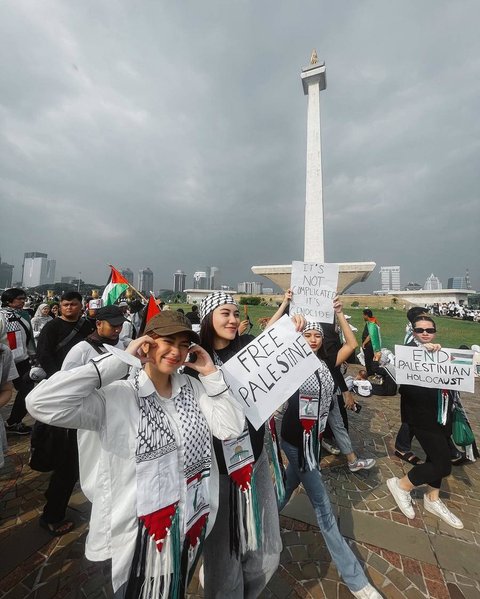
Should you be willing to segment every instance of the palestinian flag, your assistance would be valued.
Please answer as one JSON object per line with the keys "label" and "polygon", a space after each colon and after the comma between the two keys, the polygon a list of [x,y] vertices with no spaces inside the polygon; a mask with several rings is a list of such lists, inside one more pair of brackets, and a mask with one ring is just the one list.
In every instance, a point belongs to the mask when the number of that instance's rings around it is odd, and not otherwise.
{"label": "palestinian flag", "polygon": [[143,335],[146,325],[152,317],[161,312],[160,308],[157,304],[153,295],[150,295],[147,306],[144,309],[142,321],[139,333],[139,336]]}
{"label": "palestinian flag", "polygon": [[463,365],[467,365],[471,366],[473,363],[473,353],[471,352],[459,353],[461,352],[450,352],[450,360],[451,364],[457,365],[458,364]]}
{"label": "palestinian flag", "polygon": [[122,276],[120,272],[110,265],[111,273],[108,281],[103,293],[102,298],[103,306],[111,305],[115,303],[122,294],[126,291],[129,286],[128,281]]}

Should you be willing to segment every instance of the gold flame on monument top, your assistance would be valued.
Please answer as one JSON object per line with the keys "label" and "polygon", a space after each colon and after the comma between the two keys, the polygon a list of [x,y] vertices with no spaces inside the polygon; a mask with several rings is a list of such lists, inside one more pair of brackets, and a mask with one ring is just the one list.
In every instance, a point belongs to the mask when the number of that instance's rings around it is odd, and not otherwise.
{"label": "gold flame on monument top", "polygon": [[313,49],[310,60],[310,64],[313,65],[318,63],[318,57],[316,49]]}

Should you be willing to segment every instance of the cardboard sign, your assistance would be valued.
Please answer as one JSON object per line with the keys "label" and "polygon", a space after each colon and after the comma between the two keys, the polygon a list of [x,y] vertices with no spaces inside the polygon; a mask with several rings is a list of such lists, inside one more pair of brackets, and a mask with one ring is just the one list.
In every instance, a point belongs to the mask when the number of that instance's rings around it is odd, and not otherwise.
{"label": "cardboard sign", "polygon": [[293,324],[287,315],[282,318],[256,338],[222,366],[222,370],[232,393],[242,406],[248,419],[257,430],[301,385],[306,379],[318,369],[320,363],[301,333],[296,332]]}
{"label": "cardboard sign", "polygon": [[430,352],[421,347],[395,345],[395,373],[397,385],[406,384],[430,388],[449,389],[474,393],[474,375],[473,352],[469,350],[463,350],[444,348],[436,352]]}
{"label": "cardboard sign", "polygon": [[334,319],[333,300],[337,294],[339,264],[308,263],[292,261],[291,287],[293,296],[290,306],[290,315],[301,314],[308,320],[329,323],[333,323]]}

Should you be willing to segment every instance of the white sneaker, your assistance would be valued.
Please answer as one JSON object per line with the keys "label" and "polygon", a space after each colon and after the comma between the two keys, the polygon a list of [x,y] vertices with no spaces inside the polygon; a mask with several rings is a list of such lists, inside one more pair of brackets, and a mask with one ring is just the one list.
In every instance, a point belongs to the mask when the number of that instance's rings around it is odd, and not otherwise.
{"label": "white sneaker", "polygon": [[363,469],[368,470],[372,468],[376,464],[376,459],[358,458],[353,462],[348,464],[348,467],[351,472],[356,472]]}
{"label": "white sneaker", "polygon": [[368,584],[366,586],[358,591],[354,591],[350,590],[354,597],[358,599],[382,599],[382,597],[376,589],[372,585]]}
{"label": "white sneaker", "polygon": [[387,485],[398,507],[401,511],[407,518],[412,519],[415,517],[415,513],[412,504],[410,493],[400,488],[399,484],[399,480],[396,476],[387,480]]}
{"label": "white sneaker", "polygon": [[322,438],[321,442],[321,446],[332,455],[340,455],[341,452],[339,448],[334,445],[330,442]]}
{"label": "white sneaker", "polygon": [[433,501],[430,500],[426,494],[424,496],[424,506],[425,510],[437,516],[445,522],[451,526],[457,529],[463,529],[464,525],[460,519],[452,513],[440,499]]}

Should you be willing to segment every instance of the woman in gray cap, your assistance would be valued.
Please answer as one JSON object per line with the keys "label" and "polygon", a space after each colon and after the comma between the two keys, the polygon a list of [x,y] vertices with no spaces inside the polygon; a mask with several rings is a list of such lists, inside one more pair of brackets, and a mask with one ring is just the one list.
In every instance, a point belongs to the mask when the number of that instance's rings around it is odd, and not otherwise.
{"label": "woman in gray cap", "polygon": [[[161,597],[183,597],[201,552],[204,538],[213,525],[217,509],[218,487],[218,472],[211,446],[211,436],[222,439],[239,436],[244,427],[244,417],[241,408],[230,395],[221,373],[215,366],[208,353],[197,344],[199,340],[190,323],[181,313],[171,311],[157,314],[147,324],[144,336],[131,342],[125,352],[108,345],[108,352],[73,370],[59,372],[37,386],[27,399],[29,412],[38,420],[57,426],[93,431],[98,435],[99,455],[82,465],[96,476],[81,477],[89,483],[81,487],[92,504],[89,534],[86,543],[86,557],[94,561],[112,560],[112,580],[116,598],[157,599]],[[192,366],[201,381],[176,372],[185,362],[189,353],[197,356]],[[132,367],[129,380],[122,380]]]}

